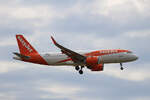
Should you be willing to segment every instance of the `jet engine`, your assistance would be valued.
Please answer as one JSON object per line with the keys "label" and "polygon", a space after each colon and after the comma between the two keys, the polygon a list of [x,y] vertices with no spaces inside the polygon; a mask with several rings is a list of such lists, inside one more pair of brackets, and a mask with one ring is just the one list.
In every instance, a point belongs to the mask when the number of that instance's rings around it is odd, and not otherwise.
{"label": "jet engine", "polygon": [[102,64],[97,64],[99,65],[92,66],[91,71],[103,71],[104,67],[104,65]]}
{"label": "jet engine", "polygon": [[100,56],[96,57],[98,56],[93,56],[91,57],[87,57],[86,60],[86,64],[87,66],[91,66],[95,65],[100,64]]}
{"label": "jet engine", "polygon": [[103,64],[101,64],[101,60],[100,56],[96,57],[98,56],[94,56],[90,57],[87,57],[86,62],[87,68],[91,69],[91,71],[102,71],[103,69]]}

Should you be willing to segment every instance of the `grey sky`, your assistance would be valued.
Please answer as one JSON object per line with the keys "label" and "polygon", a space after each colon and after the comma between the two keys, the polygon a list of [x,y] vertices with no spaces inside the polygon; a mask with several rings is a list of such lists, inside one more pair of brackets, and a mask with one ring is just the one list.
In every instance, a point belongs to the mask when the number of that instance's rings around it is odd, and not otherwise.
{"label": "grey sky", "polygon": [[[5,100],[78,100],[76,99],[85,100],[135,100],[149,100],[150,87],[149,86],[150,82],[149,53],[150,49],[149,45],[150,41],[150,1],[148,0],[58,0],[10,0],[0,0],[0,53],[0,99]],[[11,52],[18,51],[18,49],[15,37],[16,34],[23,34],[34,47],[40,52],[59,52],[59,49],[54,46],[50,40],[50,36],[53,35],[58,42],[73,50],[87,50],[112,49],[129,49],[135,52],[140,58],[138,61],[130,63],[124,64],[125,70],[120,72],[119,64],[115,64],[105,65],[104,72],[92,72],[84,68],[84,75],[80,75],[75,71],[73,67],[69,66],[55,67],[38,65],[12,60],[13,53]]]}

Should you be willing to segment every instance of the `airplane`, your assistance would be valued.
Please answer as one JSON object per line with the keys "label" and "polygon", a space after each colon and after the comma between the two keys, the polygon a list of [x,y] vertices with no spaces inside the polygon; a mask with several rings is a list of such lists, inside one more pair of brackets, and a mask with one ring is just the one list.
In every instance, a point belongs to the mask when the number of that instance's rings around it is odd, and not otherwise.
{"label": "airplane", "polygon": [[86,68],[91,70],[92,71],[103,71],[104,69],[104,64],[115,63],[120,63],[120,69],[123,70],[123,63],[134,61],[138,59],[138,56],[134,55],[132,51],[128,50],[120,49],[102,50],[93,51],[89,52],[76,52],[69,49],[63,46],[56,42],[56,41],[51,35],[51,39],[55,46],[59,48],[61,52],[59,53],[43,53],[39,54],[24,37],[24,36],[19,34],[15,36],[17,37],[16,38],[18,45],[20,53],[14,52],[12,53],[15,54],[15,57],[12,57],[16,60],[38,64],[54,66],[63,66],[65,65],[74,66],[75,68],[79,73],[79,74],[83,74],[83,68],[87,67]]}

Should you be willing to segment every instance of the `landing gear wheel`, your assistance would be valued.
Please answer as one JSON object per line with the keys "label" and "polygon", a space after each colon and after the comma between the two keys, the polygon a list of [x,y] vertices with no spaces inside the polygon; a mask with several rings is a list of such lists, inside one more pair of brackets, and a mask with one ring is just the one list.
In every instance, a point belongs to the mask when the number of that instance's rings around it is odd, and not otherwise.
{"label": "landing gear wheel", "polygon": [[119,69],[123,70],[125,68],[122,67]]}
{"label": "landing gear wheel", "polygon": [[75,68],[78,72],[79,68],[80,70],[79,66],[75,66]]}
{"label": "landing gear wheel", "polygon": [[79,70],[79,74],[83,74],[83,71],[81,70]]}

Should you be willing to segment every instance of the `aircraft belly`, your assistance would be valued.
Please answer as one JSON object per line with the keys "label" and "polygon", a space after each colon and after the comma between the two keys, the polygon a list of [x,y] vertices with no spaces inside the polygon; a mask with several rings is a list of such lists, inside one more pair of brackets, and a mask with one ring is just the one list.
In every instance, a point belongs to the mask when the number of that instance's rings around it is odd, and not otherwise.
{"label": "aircraft belly", "polygon": [[73,61],[64,61],[69,58],[65,56],[60,55],[62,56],[55,55],[57,56],[51,56],[53,55],[49,56],[43,56],[43,57],[46,61],[48,64],[49,65],[74,65]]}
{"label": "aircraft belly", "polygon": [[56,65],[74,65],[73,61],[65,61],[67,62],[56,63]]}

